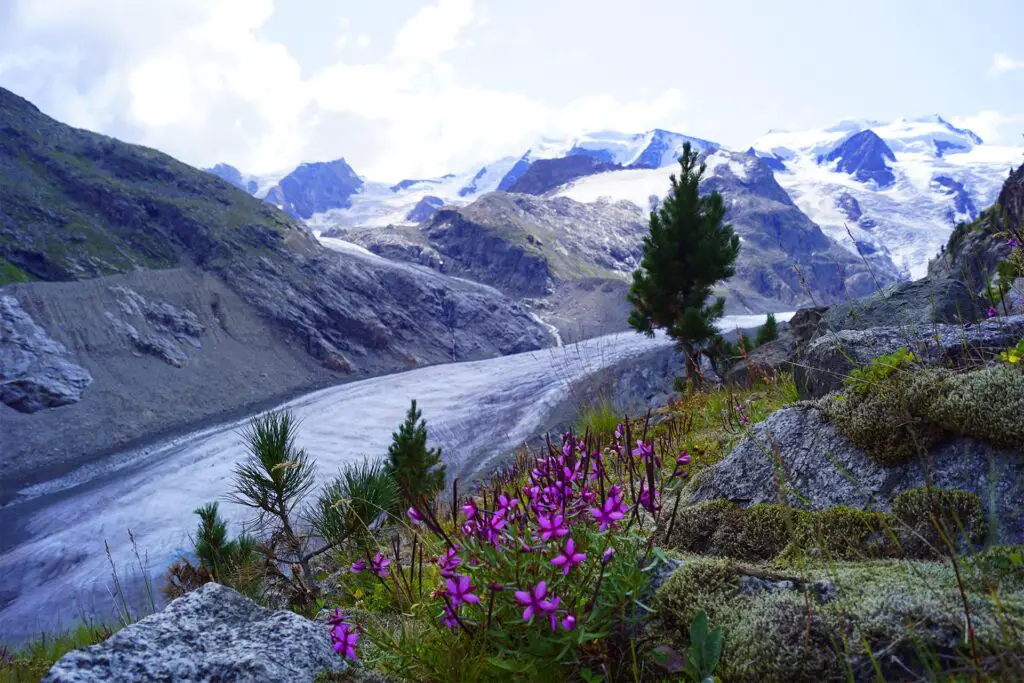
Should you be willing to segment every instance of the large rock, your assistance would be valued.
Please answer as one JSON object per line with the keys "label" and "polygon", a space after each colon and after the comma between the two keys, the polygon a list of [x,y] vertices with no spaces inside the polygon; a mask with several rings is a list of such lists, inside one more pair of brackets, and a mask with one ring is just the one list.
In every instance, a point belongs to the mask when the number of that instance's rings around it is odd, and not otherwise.
{"label": "large rock", "polygon": [[977,299],[963,282],[950,278],[925,278],[917,281],[893,284],[868,297],[835,304],[822,316],[821,330],[860,330],[897,323],[903,327],[924,328],[936,323],[947,323],[952,324],[975,321],[983,315]]}
{"label": "large rock", "polygon": [[20,412],[28,413],[78,402],[84,389],[92,382],[92,376],[87,370],[69,361],[66,347],[52,339],[21,307],[17,298],[10,296],[0,296],[0,402]]}
{"label": "large rock", "polygon": [[328,629],[291,611],[268,611],[228,587],[210,583],[170,603],[165,609],[119,631],[102,643],[70,652],[58,661],[43,680],[47,683],[105,683],[113,681],[226,681],[267,683],[276,681],[293,683],[312,680],[318,671],[339,667],[341,660],[333,651]]}
{"label": "large rock", "polygon": [[998,449],[972,438],[959,437],[944,442],[930,452],[926,470],[919,459],[889,468],[879,465],[835,430],[815,406],[804,403],[776,412],[754,428],[754,434],[740,443],[727,457],[698,476],[692,486],[691,503],[724,498],[745,506],[760,503],[776,503],[785,498],[795,507],[816,510],[842,505],[885,511],[895,495],[909,489],[923,486],[928,482],[938,488],[969,491],[976,494],[996,511],[999,543],[1020,543],[1024,529],[1024,458],[1022,454]]}
{"label": "large rock", "polygon": [[1015,315],[968,326],[937,324],[919,328],[887,326],[861,330],[846,330],[824,333],[808,346],[800,363],[794,367],[794,379],[802,398],[819,398],[832,391],[840,389],[850,370],[868,363],[874,358],[895,352],[903,346],[914,352],[925,364],[961,366],[968,362],[986,360],[996,356],[1001,351],[1024,338],[1024,315]]}

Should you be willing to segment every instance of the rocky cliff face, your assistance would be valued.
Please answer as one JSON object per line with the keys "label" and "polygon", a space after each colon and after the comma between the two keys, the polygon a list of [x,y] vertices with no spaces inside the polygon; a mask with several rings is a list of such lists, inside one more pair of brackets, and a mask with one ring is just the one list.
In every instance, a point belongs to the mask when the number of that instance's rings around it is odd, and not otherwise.
{"label": "rocky cliff face", "polygon": [[359,192],[364,183],[343,158],[329,162],[304,163],[279,181],[277,185],[270,189],[265,199],[295,217],[307,219],[315,214],[334,209],[342,209],[351,206],[351,197]]}
{"label": "rocky cliff face", "polygon": [[522,307],[493,289],[403,264],[324,249],[304,226],[225,181],[159,153],[59,124],[19,97],[0,89],[0,279],[3,310],[0,332],[0,434],[0,462],[9,469],[11,487],[38,467],[67,467],[109,449],[326,383],[450,360],[450,330],[441,322],[443,309],[453,301],[462,313],[460,360],[535,349],[551,342],[549,333]]}
{"label": "rocky cliff face", "polygon": [[619,168],[614,164],[610,163],[597,156],[579,153],[564,157],[552,159],[541,159],[534,162],[507,188],[507,192],[535,195],[541,195],[577,178]]}
{"label": "rocky cliff face", "polygon": [[823,162],[837,162],[837,170],[851,175],[861,182],[875,181],[881,189],[894,183],[894,176],[888,163],[896,161],[894,153],[874,131],[868,129],[852,135],[823,157]]}

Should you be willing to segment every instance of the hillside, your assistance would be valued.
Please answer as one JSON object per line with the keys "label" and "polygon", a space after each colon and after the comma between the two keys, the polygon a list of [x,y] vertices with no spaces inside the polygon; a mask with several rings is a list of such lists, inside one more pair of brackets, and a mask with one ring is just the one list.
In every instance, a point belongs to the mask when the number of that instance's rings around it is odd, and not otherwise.
{"label": "hillside", "polygon": [[441,319],[445,306],[459,309],[457,359],[473,359],[539,348],[551,341],[547,332],[521,307],[491,288],[366,255],[342,254],[322,247],[304,225],[218,178],[185,165],[161,153],[62,125],[14,94],[0,88],[0,369],[0,462],[7,470],[0,498],[44,474],[65,471],[103,453],[333,382],[452,360],[452,328]]}

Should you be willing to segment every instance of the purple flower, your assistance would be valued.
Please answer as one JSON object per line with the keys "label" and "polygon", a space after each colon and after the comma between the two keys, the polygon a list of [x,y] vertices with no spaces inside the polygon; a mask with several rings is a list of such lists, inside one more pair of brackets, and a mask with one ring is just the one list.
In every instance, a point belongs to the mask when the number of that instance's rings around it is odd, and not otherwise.
{"label": "purple flower", "polygon": [[373,559],[371,567],[373,572],[382,579],[388,577],[388,566],[391,562],[389,559],[382,555],[382,553],[378,551]]}
{"label": "purple flower", "polygon": [[568,631],[572,631],[575,627],[576,623],[576,618],[573,614],[569,613],[562,619],[561,624],[564,630]]}
{"label": "purple flower", "polygon": [[353,629],[351,625],[345,622],[340,622],[332,628],[331,633],[334,651],[343,657],[355,661],[357,660],[356,647],[359,638],[359,634],[357,630]]}
{"label": "purple flower", "polygon": [[539,515],[537,519],[538,526],[541,531],[540,538],[545,541],[555,537],[562,537],[568,534],[568,529],[564,524],[563,516],[559,514],[551,516],[543,516]]}
{"label": "purple flower", "polygon": [[644,484],[638,499],[638,503],[653,514],[658,509],[658,501],[660,494],[655,490],[652,499],[651,490]]}
{"label": "purple flower", "polygon": [[467,521],[473,520],[476,517],[478,510],[474,499],[470,498],[465,504],[461,506],[461,510],[465,516]]}
{"label": "purple flower", "polygon": [[351,564],[350,572],[357,574],[363,571],[366,567],[366,563],[363,559],[359,559]]}
{"label": "purple flower", "polygon": [[497,506],[498,504],[498,511],[504,514],[507,514],[515,509],[518,505],[518,499],[509,497],[504,494],[501,494],[498,499]]}
{"label": "purple flower", "polygon": [[567,576],[571,568],[583,562],[586,558],[586,554],[576,552],[576,548],[574,540],[571,537],[567,539],[563,552],[551,560],[551,563],[558,567],[562,568],[563,574]]}
{"label": "purple flower", "polygon": [[423,522],[423,518],[422,516],[415,507],[410,507],[407,511],[408,516],[414,524],[418,524]]}
{"label": "purple flower", "polygon": [[997,315],[997,311],[995,307],[994,306],[990,306],[987,311],[987,317],[990,318],[994,317]]}
{"label": "purple flower", "polygon": [[617,495],[608,495],[601,508],[591,508],[590,513],[599,523],[599,531],[604,531],[609,528],[614,528],[616,521],[623,519],[628,508]]}
{"label": "purple flower", "polygon": [[472,588],[470,577],[457,575],[452,578],[447,580],[446,584],[448,590],[448,594],[451,599],[452,604],[456,606],[463,602],[470,603],[479,603],[480,600],[478,596],[471,592]]}
{"label": "purple flower", "polygon": [[614,433],[614,437],[617,439],[621,439],[624,435],[625,429],[622,423],[618,424]]}
{"label": "purple flower", "polygon": [[506,522],[504,518],[504,511],[498,511],[490,516],[487,524],[486,535],[488,541],[496,545],[500,539],[500,533],[505,526]]}
{"label": "purple flower", "polygon": [[444,555],[438,559],[438,563],[440,571],[440,575],[445,578],[452,578],[456,569],[461,564],[461,560],[454,548],[448,548]]}
{"label": "purple flower", "polygon": [[1015,248],[1019,246],[1019,241],[1015,238],[1011,237],[1008,241],[1008,246],[1011,248]]}
{"label": "purple flower", "polygon": [[445,605],[444,612],[441,620],[443,625],[454,631],[458,628],[458,619],[456,613],[451,610],[447,605]]}
{"label": "purple flower", "polygon": [[550,626],[553,633],[557,630],[557,616],[556,611],[560,601],[560,597],[556,597],[550,601],[550,605],[546,611],[548,615]]}
{"label": "purple flower", "polygon": [[345,622],[346,617],[345,616],[340,608],[336,608],[334,612],[328,619],[328,624],[333,627]]}
{"label": "purple flower", "polygon": [[516,591],[514,595],[516,600],[525,608],[523,612],[523,620],[528,623],[537,612],[543,613],[552,610],[554,606],[551,601],[545,600],[546,592],[546,582],[540,581],[534,588],[528,591]]}
{"label": "purple flower", "polygon": [[603,565],[607,565],[614,557],[616,553],[615,549],[612,547],[608,547],[602,554],[601,561]]}

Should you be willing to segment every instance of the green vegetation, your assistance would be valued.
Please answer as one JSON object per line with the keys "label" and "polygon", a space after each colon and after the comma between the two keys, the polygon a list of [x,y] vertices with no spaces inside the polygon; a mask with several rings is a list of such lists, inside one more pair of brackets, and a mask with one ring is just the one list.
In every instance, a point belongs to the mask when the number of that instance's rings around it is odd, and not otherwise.
{"label": "green vegetation", "polygon": [[310,516],[314,528],[320,536],[330,544],[339,546],[350,540],[366,547],[372,544],[371,526],[383,515],[397,516],[401,511],[401,495],[395,480],[381,461],[368,460],[347,464],[336,478],[327,483],[318,495]]}
{"label": "green vegetation", "polygon": [[582,409],[577,419],[575,427],[576,433],[581,435],[589,434],[611,435],[623,419],[622,413],[617,412],[612,402],[606,398],[602,397]]}
{"label": "green vegetation", "polygon": [[102,642],[120,628],[101,624],[88,623],[79,625],[73,629],[56,634],[45,634],[23,648],[10,651],[0,645],[0,683],[35,683],[41,679],[58,659],[70,651]]}
{"label": "green vegetation", "polygon": [[643,240],[644,253],[640,266],[634,273],[628,297],[633,307],[628,322],[637,331],[653,337],[654,329],[664,329],[684,353],[687,364],[687,376],[700,380],[696,349],[719,335],[713,322],[723,315],[725,300],[721,296],[708,305],[714,284],[735,275],[735,262],[739,252],[739,239],[730,225],[724,223],[725,208],[722,196],[715,191],[702,196],[698,187],[706,168],[704,163],[698,164],[699,153],[686,142],[680,160],[680,176],[671,175],[671,189],[657,211],[651,213],[649,231]]}
{"label": "green vegetation", "polygon": [[427,448],[427,436],[426,421],[421,419],[421,413],[413,399],[405,420],[393,435],[393,442],[388,450],[387,473],[396,483],[406,500],[415,506],[421,499],[431,500],[445,487],[445,467],[442,462],[440,448]]}
{"label": "green vegetation", "polygon": [[[0,216],[10,228],[0,238],[0,285],[30,278],[44,280],[69,280],[101,276],[140,268],[170,268],[186,263],[215,266],[255,251],[270,258],[281,248],[307,249],[313,244],[307,232],[283,213],[216,178],[155,151],[63,125],[30,108],[6,101],[0,108],[0,128],[14,132],[0,141],[0,161],[5,167],[4,182],[0,187]],[[17,270],[10,263],[15,253],[33,253],[31,264]]]}
{"label": "green vegetation", "polygon": [[758,329],[755,341],[756,347],[776,340],[779,334],[778,325],[774,313],[767,313],[765,324]]}
{"label": "green vegetation", "polygon": [[32,280],[28,273],[8,261],[0,255],[0,286],[22,282],[28,282]]}

